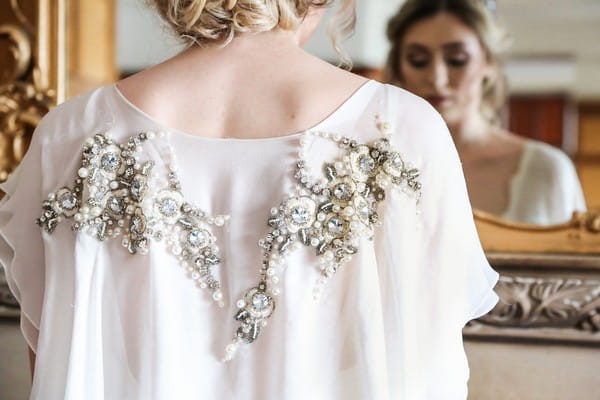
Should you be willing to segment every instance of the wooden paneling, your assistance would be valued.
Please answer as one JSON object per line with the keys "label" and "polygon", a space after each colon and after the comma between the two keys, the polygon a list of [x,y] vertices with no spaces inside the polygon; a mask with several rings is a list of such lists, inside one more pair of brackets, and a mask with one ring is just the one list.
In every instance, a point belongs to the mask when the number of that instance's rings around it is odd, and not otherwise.
{"label": "wooden paneling", "polygon": [[600,101],[596,102],[584,102],[579,105],[579,147],[578,155],[583,156],[596,156],[600,158]]}
{"label": "wooden paneling", "polygon": [[579,105],[579,145],[576,160],[576,165],[583,188],[588,208],[600,210],[600,101],[596,102],[584,102]]}
{"label": "wooden paneling", "polygon": [[582,185],[586,201],[587,207],[594,210],[600,210],[600,162],[578,162],[577,165],[578,174]]}
{"label": "wooden paneling", "polygon": [[540,96],[512,96],[509,101],[509,130],[523,136],[542,141],[560,148],[562,148],[564,143],[564,136],[573,133],[565,132],[565,128],[569,110],[569,101],[566,96],[560,95],[542,95]]}

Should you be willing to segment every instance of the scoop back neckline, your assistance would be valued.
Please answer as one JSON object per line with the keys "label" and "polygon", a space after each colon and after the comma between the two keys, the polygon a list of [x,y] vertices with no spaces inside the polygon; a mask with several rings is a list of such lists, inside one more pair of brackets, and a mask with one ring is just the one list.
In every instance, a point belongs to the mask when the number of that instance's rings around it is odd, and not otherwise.
{"label": "scoop back neckline", "polygon": [[181,137],[199,141],[222,142],[256,142],[279,141],[289,140],[301,137],[312,131],[318,131],[325,125],[342,113],[347,108],[356,101],[367,88],[373,85],[376,81],[372,79],[368,79],[357,88],[341,103],[334,109],[323,119],[311,127],[307,129],[289,134],[279,135],[269,137],[249,138],[227,137],[212,137],[193,134],[188,132],[172,128],[161,122],[131,102],[119,89],[116,82],[110,84],[111,89],[118,101],[123,104],[132,111],[150,122],[161,130]]}

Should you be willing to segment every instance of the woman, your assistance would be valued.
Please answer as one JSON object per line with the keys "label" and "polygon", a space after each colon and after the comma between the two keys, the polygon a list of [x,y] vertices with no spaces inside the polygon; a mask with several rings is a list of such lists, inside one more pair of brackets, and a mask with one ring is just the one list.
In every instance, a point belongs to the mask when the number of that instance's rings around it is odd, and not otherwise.
{"label": "woman", "polygon": [[441,0],[429,1],[407,0],[389,23],[387,32],[391,45],[386,68],[387,81],[397,84],[426,99],[440,112],[449,128],[461,158],[473,207],[511,220],[534,224],[557,224],[569,220],[573,211],[582,211],[586,209],[581,187],[573,165],[569,158],[559,150],[541,142],[526,139],[499,127],[499,112],[505,101],[504,80],[500,63],[500,55],[506,46],[506,37],[491,13],[480,0]]}
{"label": "woman", "polygon": [[[158,66],[70,100],[50,112],[39,125],[25,159],[11,179],[3,185],[1,258],[13,291],[22,306],[22,330],[36,358],[32,399],[386,399],[466,399],[468,370],[460,329],[470,320],[488,312],[499,300],[493,289],[499,275],[488,265],[476,234],[459,160],[444,123],[427,103],[404,91],[347,73],[307,54],[301,47],[318,24],[327,3],[292,0],[191,1],[156,1],[158,10],[180,35],[194,43],[188,50]],[[353,18],[353,4],[342,1],[342,12]]]}

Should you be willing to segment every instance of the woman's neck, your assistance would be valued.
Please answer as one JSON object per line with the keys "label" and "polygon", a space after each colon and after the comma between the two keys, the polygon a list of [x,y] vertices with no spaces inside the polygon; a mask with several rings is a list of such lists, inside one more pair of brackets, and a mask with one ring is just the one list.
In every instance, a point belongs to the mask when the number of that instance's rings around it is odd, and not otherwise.
{"label": "woman's neck", "polygon": [[455,144],[459,151],[462,149],[467,149],[476,146],[484,145],[494,134],[494,130],[489,122],[479,113],[469,113],[469,117],[452,122],[448,122],[448,127],[453,138]]}

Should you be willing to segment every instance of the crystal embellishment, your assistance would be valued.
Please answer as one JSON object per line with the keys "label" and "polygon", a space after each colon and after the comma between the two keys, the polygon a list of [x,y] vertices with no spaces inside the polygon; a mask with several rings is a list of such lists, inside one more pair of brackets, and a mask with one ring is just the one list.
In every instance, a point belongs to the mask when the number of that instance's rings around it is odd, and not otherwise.
{"label": "crystal embellishment", "polygon": [[82,150],[82,157],[78,175],[72,188],[64,187],[49,195],[42,205],[42,214],[35,222],[51,235],[62,217],[73,218],[72,230],[89,232],[101,240],[122,236],[121,244],[132,254],[147,254],[151,241],[164,241],[171,252],[187,270],[191,278],[198,283],[200,288],[208,288],[212,293],[212,297],[219,305],[223,305],[219,282],[214,275],[213,268],[221,263],[216,240],[210,229],[211,225],[222,226],[227,216],[211,216],[183,201],[178,178],[172,170],[167,173],[166,186],[157,180],[153,173],[154,161],[149,160],[142,163],[138,161],[142,144],[155,137],[153,132],[143,132],[129,138],[125,144],[115,143],[106,133],[100,133],[87,140]]}
{"label": "crystal embellishment", "polygon": [[299,207],[295,207],[290,211],[291,218],[295,224],[302,225],[306,224],[309,220],[310,219],[309,212],[306,208]]}
{"label": "crystal embellishment", "polygon": [[108,172],[116,172],[119,167],[120,163],[120,161],[116,154],[111,152],[107,152],[102,156],[101,161],[101,165],[104,170]]}
{"label": "crystal embellishment", "polygon": [[206,246],[209,241],[208,239],[210,234],[206,231],[197,229],[189,232],[187,235],[186,239],[190,246],[197,248]]}
{"label": "crystal embellishment", "polygon": [[359,159],[358,164],[359,162],[359,168],[365,173],[370,173],[374,170],[375,166],[375,162],[374,159],[368,156],[361,156]]}
{"label": "crystal embellishment", "polygon": [[166,216],[172,216],[176,214],[177,210],[177,203],[171,198],[164,198],[160,203],[159,208],[162,214]]}
{"label": "crystal embellishment", "polygon": [[334,196],[339,200],[349,200],[351,197],[351,190],[348,184],[344,183],[339,183],[339,184],[335,186],[333,193]]}
{"label": "crystal embellishment", "polygon": [[72,210],[76,207],[77,203],[77,199],[75,195],[71,192],[70,191],[66,191],[60,196],[59,200],[60,208],[64,210]]}
{"label": "crystal embellishment", "polygon": [[287,229],[291,232],[298,232],[299,230],[307,228],[311,226],[315,218],[316,203],[310,197],[303,196],[299,197],[293,197],[289,199],[282,205],[285,210],[285,218],[287,222]]}
{"label": "crystal embellishment", "polygon": [[344,230],[344,222],[340,219],[335,217],[330,219],[327,223],[327,228],[329,232],[335,235],[337,235],[341,234]]}
{"label": "crystal embellishment", "polygon": [[252,305],[256,311],[261,311],[265,309],[269,306],[269,300],[268,296],[264,293],[259,292],[259,293],[254,294],[252,298]]}

